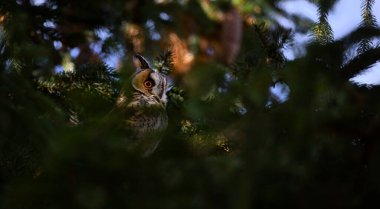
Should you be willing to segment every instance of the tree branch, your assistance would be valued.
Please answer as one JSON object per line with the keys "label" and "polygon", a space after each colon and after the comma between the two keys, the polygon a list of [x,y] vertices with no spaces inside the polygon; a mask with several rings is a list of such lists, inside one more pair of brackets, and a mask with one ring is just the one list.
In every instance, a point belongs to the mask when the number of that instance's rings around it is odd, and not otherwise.
{"label": "tree branch", "polygon": [[351,78],[362,71],[363,70],[368,68],[380,60],[380,47],[375,47],[377,48],[370,49],[356,57],[347,64],[341,69],[344,76],[344,77],[348,79]]}

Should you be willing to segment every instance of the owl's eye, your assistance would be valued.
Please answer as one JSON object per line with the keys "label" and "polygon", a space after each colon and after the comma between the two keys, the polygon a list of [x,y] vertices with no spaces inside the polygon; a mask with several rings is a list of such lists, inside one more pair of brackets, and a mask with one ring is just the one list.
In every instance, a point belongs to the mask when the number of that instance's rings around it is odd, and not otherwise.
{"label": "owl's eye", "polygon": [[153,81],[149,80],[145,80],[147,81],[144,81],[143,85],[144,83],[144,87],[148,88],[152,88],[154,84],[153,85]]}

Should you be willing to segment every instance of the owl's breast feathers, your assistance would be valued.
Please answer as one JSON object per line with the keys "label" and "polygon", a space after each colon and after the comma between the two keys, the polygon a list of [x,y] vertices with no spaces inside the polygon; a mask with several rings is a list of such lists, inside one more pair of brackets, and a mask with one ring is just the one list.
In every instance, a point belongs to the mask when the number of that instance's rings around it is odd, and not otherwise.
{"label": "owl's breast feathers", "polygon": [[153,153],[157,148],[167,127],[168,123],[168,118],[165,105],[157,100],[153,95],[149,96],[135,92],[132,98],[129,102],[124,96],[122,103],[119,103],[119,107],[123,110],[123,114],[125,114],[125,128],[129,130],[131,134],[128,138],[134,141],[130,148],[142,152],[145,157]]}
{"label": "owl's breast feathers", "polygon": [[128,104],[124,106],[127,118],[126,123],[127,127],[131,129],[134,134],[135,138],[139,139],[144,138],[161,138],[161,136],[166,129],[168,122],[168,116],[167,116],[165,104],[161,103],[154,95],[149,96],[142,94],[134,93],[132,99]]}

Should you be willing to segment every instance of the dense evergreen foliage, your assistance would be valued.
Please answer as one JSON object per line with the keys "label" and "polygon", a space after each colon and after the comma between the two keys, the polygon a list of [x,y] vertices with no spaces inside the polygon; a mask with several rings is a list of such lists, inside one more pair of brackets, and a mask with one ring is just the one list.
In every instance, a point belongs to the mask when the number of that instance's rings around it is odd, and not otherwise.
{"label": "dense evergreen foliage", "polygon": [[[362,0],[362,23],[352,32],[339,40],[335,39],[327,18],[336,0],[311,1],[318,7],[319,20],[315,23],[304,17],[289,14],[281,8],[281,0],[266,1],[250,0],[218,1],[114,0],[48,0],[44,1],[6,0],[0,3],[0,209],[32,208],[242,208],[377,208],[380,191],[380,86],[357,85],[349,80],[378,62],[380,58],[380,47],[373,44],[380,35],[372,10],[375,0]],[[114,105],[122,89],[130,90],[130,76],[133,72],[131,57],[135,52],[150,57],[155,68],[172,76],[175,84],[169,93],[170,99],[167,109],[169,117],[169,127],[157,151],[147,158],[128,148],[131,139],[122,127],[125,119]],[[294,60],[288,61],[282,51],[291,43],[294,33],[312,33],[314,38],[305,48],[304,53]],[[281,27],[274,17],[280,15],[296,24],[294,31]],[[273,88],[280,89],[282,94],[273,93]]]}

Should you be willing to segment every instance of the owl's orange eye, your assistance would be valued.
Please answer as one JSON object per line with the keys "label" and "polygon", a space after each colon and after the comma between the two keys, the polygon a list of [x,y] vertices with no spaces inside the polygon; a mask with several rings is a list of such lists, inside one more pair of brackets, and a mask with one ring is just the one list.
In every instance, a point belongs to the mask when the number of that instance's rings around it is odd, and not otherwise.
{"label": "owl's orange eye", "polygon": [[147,81],[144,81],[143,85],[144,83],[144,87],[149,88],[153,87],[153,82],[149,80],[145,80]]}

